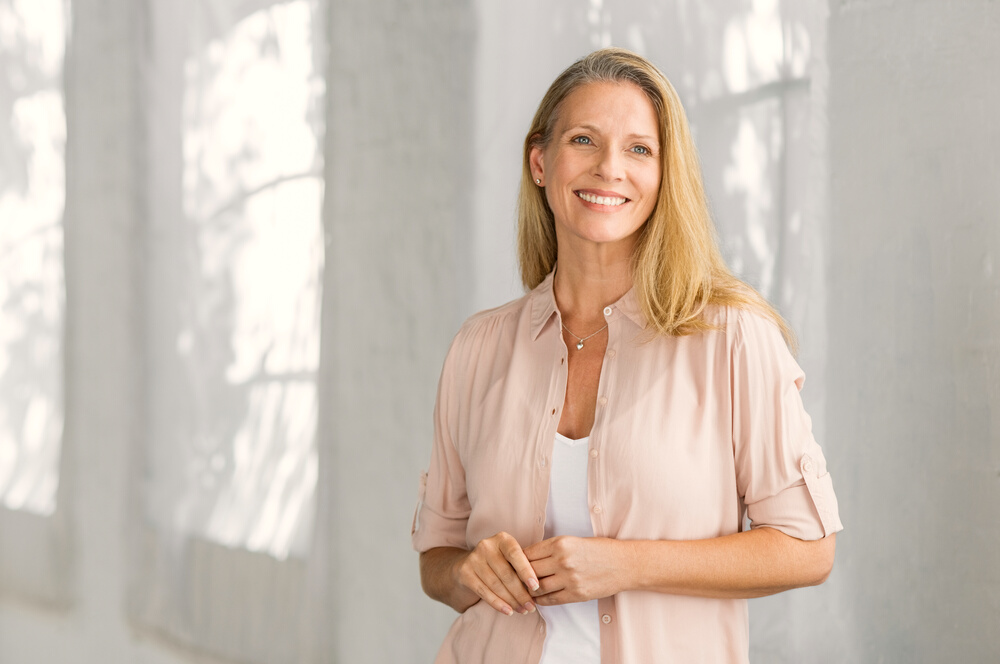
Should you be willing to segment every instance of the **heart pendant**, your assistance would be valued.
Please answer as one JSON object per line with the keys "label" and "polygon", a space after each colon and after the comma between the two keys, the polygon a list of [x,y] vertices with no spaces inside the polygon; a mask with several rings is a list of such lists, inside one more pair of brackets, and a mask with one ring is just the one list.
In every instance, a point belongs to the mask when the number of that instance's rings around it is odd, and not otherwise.
{"label": "heart pendant", "polygon": [[583,342],[581,340],[576,346],[578,350],[582,350],[582,349],[584,346]]}

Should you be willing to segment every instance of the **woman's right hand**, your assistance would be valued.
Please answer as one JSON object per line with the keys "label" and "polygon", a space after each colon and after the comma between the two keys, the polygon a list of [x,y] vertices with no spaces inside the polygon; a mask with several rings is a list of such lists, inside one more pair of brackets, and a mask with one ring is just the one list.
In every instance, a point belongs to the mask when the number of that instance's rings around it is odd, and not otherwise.
{"label": "woman's right hand", "polygon": [[530,563],[516,539],[508,533],[500,532],[493,536],[481,540],[474,549],[456,561],[453,570],[456,583],[476,595],[496,610],[509,616],[515,611],[525,614],[536,610],[530,592],[538,589],[539,582]]}

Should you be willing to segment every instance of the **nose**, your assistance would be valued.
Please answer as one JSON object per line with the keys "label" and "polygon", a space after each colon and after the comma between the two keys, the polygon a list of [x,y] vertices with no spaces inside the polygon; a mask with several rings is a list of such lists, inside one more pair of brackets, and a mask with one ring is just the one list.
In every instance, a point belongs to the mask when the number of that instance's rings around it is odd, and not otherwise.
{"label": "nose", "polygon": [[619,181],[624,178],[624,166],[623,157],[618,149],[612,146],[608,146],[599,151],[594,167],[594,175],[608,182]]}

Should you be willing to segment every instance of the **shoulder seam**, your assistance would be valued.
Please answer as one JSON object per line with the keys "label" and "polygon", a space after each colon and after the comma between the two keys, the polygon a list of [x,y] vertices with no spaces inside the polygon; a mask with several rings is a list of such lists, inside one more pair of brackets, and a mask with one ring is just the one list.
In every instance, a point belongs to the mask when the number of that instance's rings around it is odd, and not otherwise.
{"label": "shoulder seam", "polygon": [[503,318],[514,314],[520,311],[529,304],[531,293],[527,293],[521,297],[494,308],[483,310],[473,314],[466,319],[460,328],[464,329],[482,321],[492,320],[498,318]]}

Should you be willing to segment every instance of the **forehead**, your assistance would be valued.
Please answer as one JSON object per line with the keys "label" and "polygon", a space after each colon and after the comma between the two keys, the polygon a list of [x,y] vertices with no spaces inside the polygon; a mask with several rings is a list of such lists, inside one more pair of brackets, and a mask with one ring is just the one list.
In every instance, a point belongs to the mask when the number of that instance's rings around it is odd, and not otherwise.
{"label": "forehead", "polygon": [[626,129],[630,132],[646,134],[656,137],[658,135],[659,121],[655,108],[645,92],[634,83],[624,82],[590,82],[578,87],[565,97],[558,109],[555,128],[558,133],[577,125],[586,124],[605,130]]}

